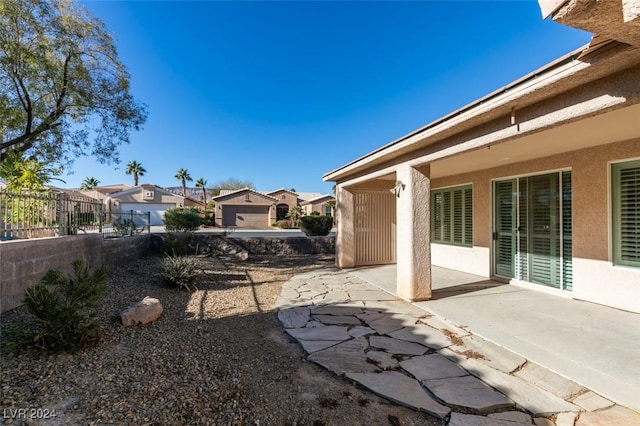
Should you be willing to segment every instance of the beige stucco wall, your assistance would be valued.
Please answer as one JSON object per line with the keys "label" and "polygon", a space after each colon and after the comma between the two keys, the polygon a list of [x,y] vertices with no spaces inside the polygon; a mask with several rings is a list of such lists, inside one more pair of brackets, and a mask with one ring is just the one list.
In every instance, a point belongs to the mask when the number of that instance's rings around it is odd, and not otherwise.
{"label": "beige stucco wall", "polygon": [[624,141],[538,159],[455,176],[432,179],[432,189],[469,183],[473,184],[473,227],[474,245],[472,249],[432,244],[432,260],[434,265],[450,267],[460,264],[470,272],[487,275],[491,264],[490,255],[492,225],[491,190],[491,180],[568,169],[572,171],[574,285],[573,296],[579,298],[640,313],[640,269],[613,266],[611,262],[610,193],[610,162],[640,158],[640,138]]}
{"label": "beige stucco wall", "polygon": [[298,196],[290,192],[283,190],[279,190],[281,191],[277,191],[267,194],[277,199],[277,204],[286,204],[290,208],[294,207],[298,205]]}
{"label": "beige stucco wall", "polygon": [[[175,195],[166,193],[162,191],[158,191],[156,187],[147,187],[141,186],[138,190],[125,194],[119,195],[115,194],[110,198],[117,200],[121,203],[148,203],[152,204],[167,203],[172,203],[178,206],[183,206],[183,198]],[[153,191],[154,194],[153,198],[144,198],[144,191]]]}
{"label": "beige stucco wall", "polygon": [[[271,223],[275,221],[275,210],[273,206],[276,201],[272,199],[254,192],[248,192],[244,191],[215,201],[215,220],[216,226],[223,226],[223,210],[225,205],[270,206],[268,223]],[[247,192],[249,196],[247,200]]]}

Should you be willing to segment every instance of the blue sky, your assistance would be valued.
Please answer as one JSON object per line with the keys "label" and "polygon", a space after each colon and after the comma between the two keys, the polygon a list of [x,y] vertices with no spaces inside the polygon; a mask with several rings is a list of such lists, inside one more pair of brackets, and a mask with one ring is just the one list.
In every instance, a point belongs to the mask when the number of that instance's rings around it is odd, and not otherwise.
{"label": "blue sky", "polygon": [[187,168],[194,180],[203,177],[211,184],[230,177],[251,181],[260,191],[285,187],[307,192],[329,193],[333,184],[322,182],[322,175],[450,112],[526,74],[589,41],[590,35],[541,18],[537,1],[314,2],[120,1],[85,1],[81,3],[103,21],[115,37],[119,54],[132,76],[132,93],[149,107],[149,118],[142,131],[132,134],[131,143],[120,148],[120,165],[102,165],[90,158],[76,159],[72,175],[62,176],[69,186],[77,186],[88,176],[96,177],[103,184],[132,183],[132,178],[123,172],[127,161],[138,160],[148,171],[141,181],[164,186],[180,185],[173,177],[179,168]]}

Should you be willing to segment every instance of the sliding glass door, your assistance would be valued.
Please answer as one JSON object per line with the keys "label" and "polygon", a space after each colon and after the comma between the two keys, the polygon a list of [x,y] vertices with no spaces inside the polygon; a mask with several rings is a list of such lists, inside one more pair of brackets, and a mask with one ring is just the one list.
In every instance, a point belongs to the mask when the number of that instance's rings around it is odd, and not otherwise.
{"label": "sliding glass door", "polygon": [[571,291],[571,171],[560,172],[498,181],[494,182],[494,275]]}

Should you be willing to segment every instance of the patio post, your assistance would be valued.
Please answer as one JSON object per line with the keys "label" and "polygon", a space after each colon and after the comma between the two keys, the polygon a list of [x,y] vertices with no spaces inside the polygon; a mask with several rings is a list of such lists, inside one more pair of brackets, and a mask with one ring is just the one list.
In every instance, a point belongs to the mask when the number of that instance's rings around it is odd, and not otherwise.
{"label": "patio post", "polygon": [[431,259],[430,236],[430,165],[423,166],[418,169],[406,164],[400,164],[397,169],[396,178],[397,252],[397,285],[396,289],[398,296],[406,300],[415,301],[431,299]]}
{"label": "patio post", "polygon": [[337,230],[336,241],[336,263],[339,268],[351,268],[355,266],[355,244],[354,211],[354,194],[338,184],[336,190],[336,205],[335,209],[336,213]]}

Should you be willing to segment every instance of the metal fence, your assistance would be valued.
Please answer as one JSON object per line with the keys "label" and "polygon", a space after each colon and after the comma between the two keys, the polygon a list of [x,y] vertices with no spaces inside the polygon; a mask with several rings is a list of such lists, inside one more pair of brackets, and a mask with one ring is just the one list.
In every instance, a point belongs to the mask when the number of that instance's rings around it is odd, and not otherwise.
{"label": "metal fence", "polygon": [[150,218],[150,212],[135,212],[131,210],[127,212],[112,212],[105,215],[105,219],[103,222],[102,231],[104,238],[109,238],[129,236],[139,234],[145,231],[150,233],[150,227],[151,223]]}
{"label": "metal fence", "polygon": [[150,213],[119,212],[117,213],[105,212],[101,201],[88,198],[73,196],[65,193],[52,191],[35,193],[23,192],[12,192],[5,189],[0,189],[0,241],[4,240],[55,236],[72,235],[80,233],[101,233],[106,237],[113,237],[135,235],[145,230],[150,231]]}

